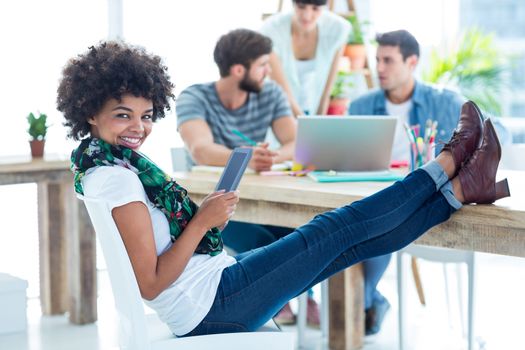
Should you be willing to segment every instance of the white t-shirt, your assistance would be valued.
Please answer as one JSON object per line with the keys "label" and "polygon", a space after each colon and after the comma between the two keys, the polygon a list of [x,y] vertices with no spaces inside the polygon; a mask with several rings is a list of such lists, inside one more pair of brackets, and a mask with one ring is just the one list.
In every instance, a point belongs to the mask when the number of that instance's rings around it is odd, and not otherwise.
{"label": "white t-shirt", "polygon": [[409,113],[412,107],[412,100],[410,99],[407,101],[400,104],[394,104],[387,99],[386,102],[386,108],[388,115],[394,116],[398,117],[394,139],[391,160],[410,160],[410,144],[404,128],[405,123],[409,124]]}
{"label": "white t-shirt", "polygon": [[300,82],[300,88],[298,92],[297,101],[302,110],[305,114],[312,115],[318,111],[309,110],[313,104],[313,91],[315,88],[316,79],[315,74],[316,62],[314,58],[310,60],[295,60],[296,64],[299,82]]}
{"label": "white t-shirt", "polygon": [[[157,312],[161,320],[166,323],[175,335],[183,335],[194,329],[208,313],[214,300],[223,269],[237,262],[224,251],[215,257],[205,254],[194,254],[190,259],[185,269],[178,279],[152,301],[145,300],[146,304]],[[136,201],[143,202],[148,208],[151,218],[157,255],[160,255],[171,247],[172,243],[170,238],[168,222],[163,213],[150,202],[137,175],[130,170],[120,166],[102,166],[89,170],[82,180],[83,189],[86,196],[105,199],[111,209]]]}

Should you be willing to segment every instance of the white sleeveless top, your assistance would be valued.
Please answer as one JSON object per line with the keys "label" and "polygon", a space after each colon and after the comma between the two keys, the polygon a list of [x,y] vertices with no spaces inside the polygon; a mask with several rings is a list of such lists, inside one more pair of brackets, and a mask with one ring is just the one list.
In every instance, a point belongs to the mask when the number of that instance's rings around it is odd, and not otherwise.
{"label": "white sleeveless top", "polygon": [[300,85],[297,96],[295,96],[299,105],[304,113],[307,115],[312,115],[316,113],[316,110],[311,110],[311,107],[314,103],[315,80],[316,80],[315,73],[316,62],[315,58],[310,60],[295,60],[297,69],[298,77]]}

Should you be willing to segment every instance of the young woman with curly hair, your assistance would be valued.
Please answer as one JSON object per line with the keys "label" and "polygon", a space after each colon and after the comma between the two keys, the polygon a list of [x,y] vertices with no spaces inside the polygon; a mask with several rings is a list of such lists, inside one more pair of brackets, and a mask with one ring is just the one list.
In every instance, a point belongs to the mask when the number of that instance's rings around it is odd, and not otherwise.
{"label": "young woman with curly hair", "polygon": [[265,247],[232,257],[223,250],[220,231],[232,217],[239,199],[239,192],[214,192],[207,196],[199,208],[193,203],[185,190],[139,151],[140,147],[146,140],[156,119],[163,117],[173,95],[169,76],[160,59],[139,48],[120,43],[109,42],[93,47],[67,63],[58,91],[58,109],[63,112],[71,137],[82,140],[72,154],[72,169],[75,175],[75,188],[77,192],[106,201],[127,250],[142,296],[177,336],[255,330],[265,323],[289,300],[320,281],[361,260],[400,249],[416,239],[430,228],[446,220],[464,203],[489,203],[509,193],[505,183],[495,184],[495,176],[500,154],[500,147],[490,120],[484,121],[476,109],[465,108],[454,136],[435,160],[408,175],[405,179],[367,198],[319,215],[284,238]]}

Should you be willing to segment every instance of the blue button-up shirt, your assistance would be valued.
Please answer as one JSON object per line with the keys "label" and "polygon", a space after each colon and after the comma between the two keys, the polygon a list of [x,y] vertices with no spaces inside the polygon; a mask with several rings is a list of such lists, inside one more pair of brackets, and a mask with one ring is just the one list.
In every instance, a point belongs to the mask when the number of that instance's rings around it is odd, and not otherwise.
{"label": "blue button-up shirt", "polygon": [[[450,138],[452,133],[458,122],[462,105],[466,100],[459,94],[451,90],[439,88],[416,81],[412,98],[412,107],[409,113],[409,123],[411,126],[419,124],[423,132],[428,119],[438,122],[436,141],[436,154],[441,150],[442,146],[439,141],[447,142]],[[384,90],[379,89],[368,93],[360,97],[351,103],[349,110],[349,115],[387,115],[386,104],[386,96]]]}

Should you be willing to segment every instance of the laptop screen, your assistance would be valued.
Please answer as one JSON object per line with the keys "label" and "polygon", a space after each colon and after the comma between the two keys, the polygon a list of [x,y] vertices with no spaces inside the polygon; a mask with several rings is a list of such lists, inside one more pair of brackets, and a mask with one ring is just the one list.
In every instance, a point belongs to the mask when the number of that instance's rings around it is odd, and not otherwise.
{"label": "laptop screen", "polygon": [[297,162],[306,166],[312,166],[317,170],[356,171],[372,171],[385,170],[389,168],[392,147],[397,119],[395,116],[303,116],[298,118],[298,125],[296,145],[294,159]]}

